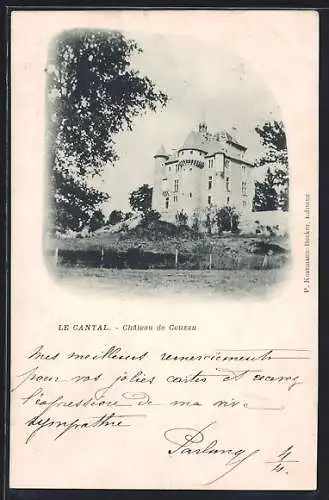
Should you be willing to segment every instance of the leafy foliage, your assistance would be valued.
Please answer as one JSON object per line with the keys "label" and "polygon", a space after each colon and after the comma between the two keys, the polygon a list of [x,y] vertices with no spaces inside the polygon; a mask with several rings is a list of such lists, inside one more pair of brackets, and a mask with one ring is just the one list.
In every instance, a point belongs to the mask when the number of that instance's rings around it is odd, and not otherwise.
{"label": "leafy foliage", "polygon": [[[131,67],[131,56],[142,51],[133,40],[126,39],[121,32],[101,30],[71,30],[64,33],[54,41],[46,69],[48,82],[48,147],[52,194],[53,210],[56,228],[63,230],[86,226],[92,215],[91,211],[99,209],[101,204],[110,196],[89,186],[94,176],[101,176],[107,164],[113,164],[119,159],[115,149],[115,137],[121,130],[132,130],[135,117],[149,109],[154,111],[167,103],[167,96],[156,89],[154,83],[146,76],[141,76],[139,72]],[[72,206],[72,197],[68,191],[69,183],[72,187],[76,182],[80,195]],[[59,216],[55,215],[58,211],[62,212]],[[80,218],[76,221],[75,213]]]}
{"label": "leafy foliage", "polygon": [[112,225],[116,225],[117,224],[123,220],[124,216],[123,212],[119,210],[114,210],[109,214],[108,223],[108,224]]}
{"label": "leafy foliage", "polygon": [[131,212],[128,212],[124,213],[124,220],[126,221],[130,219],[133,215],[133,213]]}
{"label": "leafy foliage", "polygon": [[90,232],[93,232],[99,229],[105,225],[105,218],[103,212],[100,210],[95,210],[92,215],[89,222],[89,228]]}
{"label": "leafy foliage", "polygon": [[[256,182],[256,191],[254,203],[255,211],[257,206],[275,206],[272,188],[277,192],[277,207],[270,209],[273,210],[280,209],[286,211],[288,210],[289,202],[289,178],[288,157],[286,136],[283,123],[276,121],[265,123],[263,127],[256,127],[255,130],[259,135],[262,143],[266,150],[264,156],[259,159],[256,166],[262,166],[266,165],[270,168],[273,178],[269,178],[265,179],[264,183]],[[267,202],[263,199],[267,194],[270,198]],[[259,208],[263,210],[271,210],[266,208]]]}
{"label": "leafy foliage", "polygon": [[276,186],[275,177],[273,173],[268,169],[264,182],[255,182],[255,193],[253,201],[253,211],[274,211],[278,209],[279,205],[278,192],[277,194]]}
{"label": "leafy foliage", "polygon": [[69,229],[78,232],[88,225],[94,212],[96,207],[100,206],[107,197],[104,193],[98,191],[98,190],[88,186],[84,180],[80,178],[74,178],[67,169],[53,169],[51,177],[52,187],[59,187],[52,192],[53,199],[51,201],[51,223],[49,230],[54,232],[54,229],[61,230]]}
{"label": "leafy foliage", "polygon": [[258,127],[254,128],[261,138],[263,145],[267,147],[271,150],[276,150],[274,151],[285,153],[285,163],[287,163],[287,145],[286,136],[283,123],[274,120],[273,122],[266,122],[263,127],[256,126]]}
{"label": "leafy foliage", "polygon": [[199,236],[200,230],[201,225],[199,217],[197,213],[194,213],[193,215],[192,222],[192,226],[191,226],[193,233],[195,236]]}
{"label": "leafy foliage", "polygon": [[144,214],[142,220],[142,224],[145,226],[149,226],[159,221],[161,217],[161,214],[155,210],[151,209]]}
{"label": "leafy foliage", "polygon": [[240,216],[236,211],[234,207],[229,206],[225,206],[218,209],[215,214],[215,221],[219,235],[224,231],[230,231],[233,233],[239,233],[239,227],[238,229]]}
{"label": "leafy foliage", "polygon": [[175,219],[177,226],[182,227],[186,226],[188,221],[188,217],[186,213],[182,210],[178,212],[177,212],[175,216]]}
{"label": "leafy foliage", "polygon": [[144,218],[151,210],[152,204],[152,196],[153,188],[146,184],[144,184],[136,190],[130,193],[129,202],[132,209],[134,211],[140,212]]}
{"label": "leafy foliage", "polygon": [[211,217],[210,213],[207,213],[206,215],[205,224],[206,230],[208,235],[211,236],[212,234],[212,226],[213,226]]}

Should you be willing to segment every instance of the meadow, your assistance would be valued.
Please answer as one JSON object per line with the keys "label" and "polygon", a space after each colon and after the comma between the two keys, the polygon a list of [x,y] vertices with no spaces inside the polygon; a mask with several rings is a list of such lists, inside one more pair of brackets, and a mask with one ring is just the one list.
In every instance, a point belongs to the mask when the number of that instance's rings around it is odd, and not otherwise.
{"label": "meadow", "polygon": [[113,269],[70,268],[59,266],[56,271],[56,279],[67,286],[76,288],[80,291],[99,292],[126,296],[131,294],[141,296],[154,296],[155,290],[158,295],[170,295],[175,294],[197,296],[203,295],[208,296],[224,294],[238,298],[254,297],[265,298],[275,291],[275,285],[281,283],[286,277],[287,269],[246,270],[161,270],[157,269],[139,270],[125,269],[121,270]]}
{"label": "meadow", "polygon": [[226,234],[218,236],[202,234],[194,237],[188,232],[184,235],[136,234],[132,232],[96,235],[86,238],[48,239],[45,246],[46,261],[52,273],[63,282],[83,288],[107,291],[149,293],[156,289],[166,293],[224,293],[243,295],[254,294],[263,295],[276,283],[282,281],[290,261],[289,239],[281,236],[241,235]]}

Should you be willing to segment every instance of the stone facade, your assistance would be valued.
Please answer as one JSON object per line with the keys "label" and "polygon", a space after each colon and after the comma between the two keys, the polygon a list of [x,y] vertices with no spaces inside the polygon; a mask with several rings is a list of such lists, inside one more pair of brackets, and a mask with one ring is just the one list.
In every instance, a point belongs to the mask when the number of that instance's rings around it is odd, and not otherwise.
{"label": "stone facade", "polygon": [[163,219],[174,223],[177,212],[184,211],[190,219],[194,215],[200,215],[209,209],[228,205],[245,215],[252,211],[252,202],[254,194],[253,165],[244,159],[246,148],[240,144],[227,131],[213,134],[209,133],[205,123],[201,123],[197,131],[191,131],[182,146],[168,154],[162,146],[154,156],[154,179],[152,208],[160,213]]}

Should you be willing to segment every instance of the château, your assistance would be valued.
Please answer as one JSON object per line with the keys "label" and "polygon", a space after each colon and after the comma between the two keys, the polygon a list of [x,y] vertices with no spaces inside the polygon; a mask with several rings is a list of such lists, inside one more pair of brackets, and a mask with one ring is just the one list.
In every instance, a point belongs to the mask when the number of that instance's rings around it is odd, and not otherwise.
{"label": "ch\u00e2teau", "polygon": [[225,131],[214,133],[209,132],[206,123],[201,122],[197,130],[192,130],[188,135],[184,143],[177,149],[167,152],[162,145],[159,150],[154,156],[154,182],[152,202],[152,208],[160,213],[163,219],[169,222],[174,222],[177,213],[182,211],[186,213],[190,220],[194,215],[200,215],[212,207],[232,206],[245,217],[252,209],[252,202],[254,194],[253,165],[244,159],[247,148],[242,145],[229,133]]}

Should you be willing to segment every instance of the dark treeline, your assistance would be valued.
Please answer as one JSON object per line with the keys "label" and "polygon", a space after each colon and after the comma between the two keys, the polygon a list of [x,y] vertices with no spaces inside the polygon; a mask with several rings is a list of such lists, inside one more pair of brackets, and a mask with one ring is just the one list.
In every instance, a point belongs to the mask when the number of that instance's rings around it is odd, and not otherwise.
{"label": "dark treeline", "polygon": [[[172,253],[147,251],[139,248],[131,248],[125,251],[120,251],[113,249],[99,249],[81,250],[59,249],[57,256],[57,264],[65,266],[72,266],[102,268],[127,269],[174,269],[174,268],[195,270],[202,269],[216,269],[220,270],[241,269],[245,268],[254,269],[258,269],[262,268],[266,249],[241,257],[227,253],[187,252]],[[274,251],[266,265],[270,268],[281,268],[287,261],[288,257],[282,248],[282,251],[274,253]],[[48,257],[54,258],[54,251],[48,253]]]}

